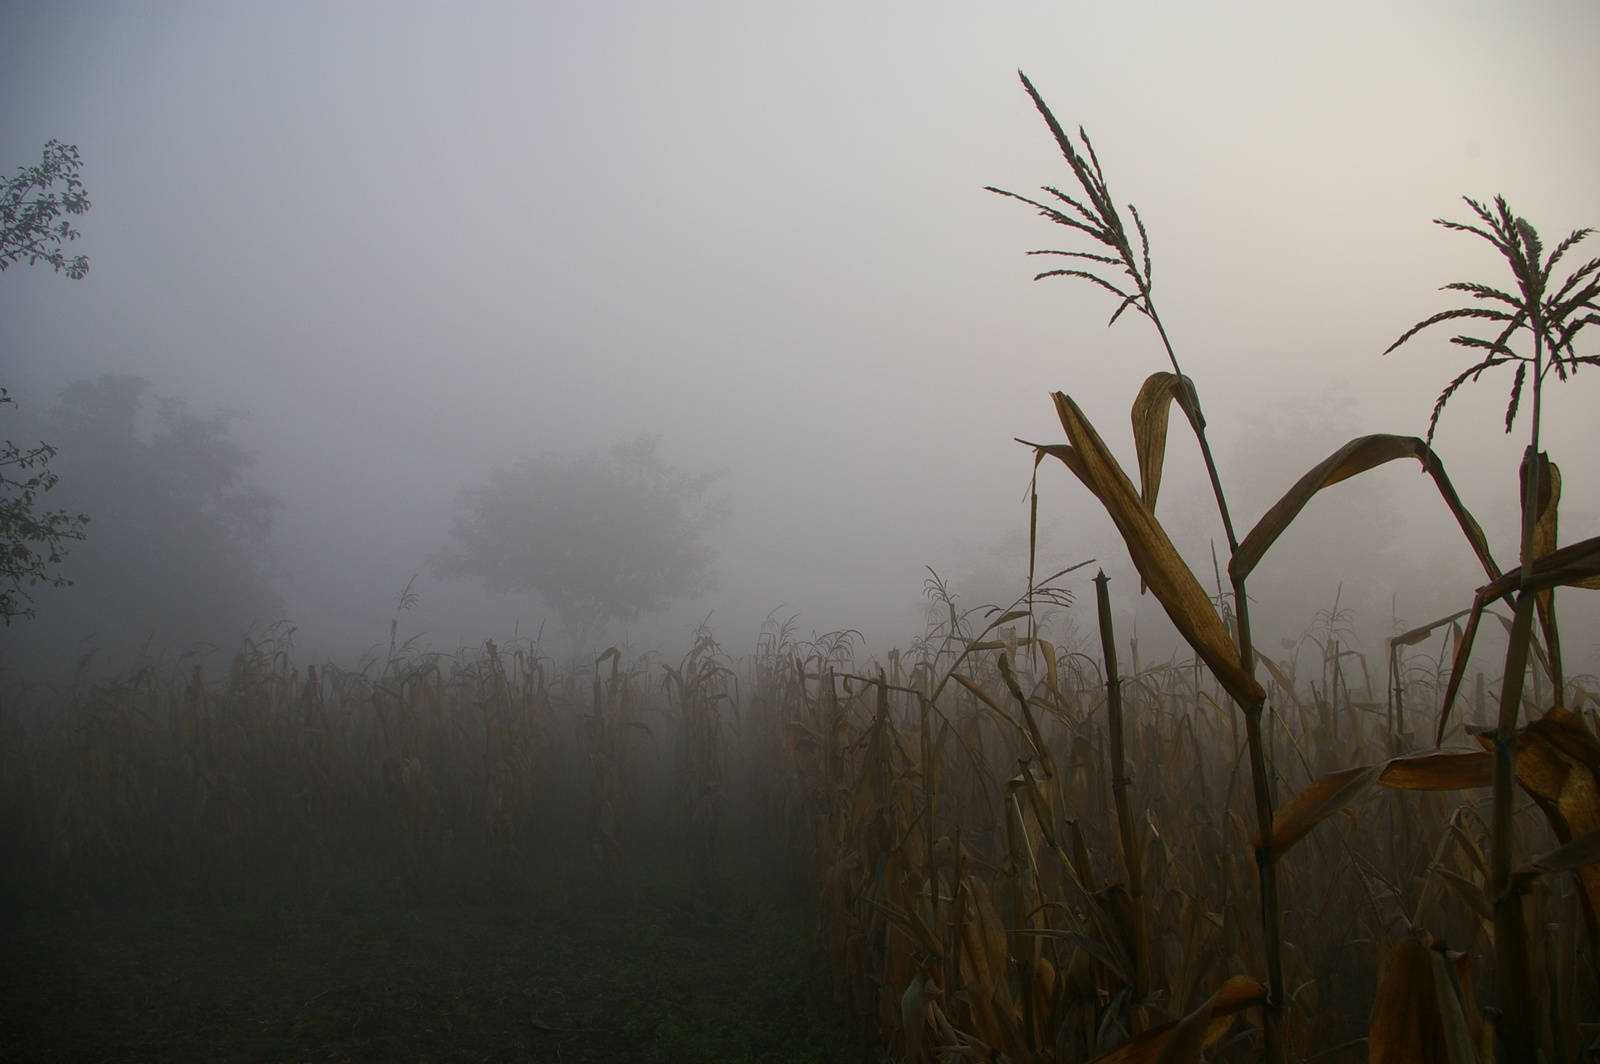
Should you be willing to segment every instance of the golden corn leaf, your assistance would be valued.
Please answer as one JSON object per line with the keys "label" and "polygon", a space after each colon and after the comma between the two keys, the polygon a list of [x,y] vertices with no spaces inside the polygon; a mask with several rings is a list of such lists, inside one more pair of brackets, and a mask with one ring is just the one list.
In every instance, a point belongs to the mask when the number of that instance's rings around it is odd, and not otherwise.
{"label": "golden corn leaf", "polygon": [[1539,476],[1539,507],[1534,540],[1534,556],[1539,557],[1557,549],[1558,513],[1561,492],[1561,476],[1558,466],[1541,452]]}
{"label": "golden corn leaf", "polygon": [[1062,460],[1101,501],[1123,537],[1137,569],[1179,631],[1231,695],[1244,706],[1266,696],[1260,684],[1242,668],[1239,655],[1208,595],[1175,549],[1165,531],[1140,498],[1126,474],[1077,405],[1065,393],[1056,392],[1053,397],[1070,445],[1043,448]]}
{"label": "golden corn leaf", "polygon": [[[1560,586],[1600,590],[1600,537],[1592,537],[1536,558],[1531,568],[1530,590],[1540,592]],[[1481,616],[1488,605],[1521,591],[1522,573],[1520,567],[1509,571],[1478,590],[1462,639],[1457,644],[1436,733],[1436,742],[1442,740],[1454,702],[1464,677]]]}
{"label": "golden corn leaf", "polygon": [[1396,758],[1385,763],[1376,783],[1389,789],[1435,791],[1480,788],[1492,786],[1493,756],[1477,751],[1433,751]]}
{"label": "golden corn leaf", "polygon": [[1188,394],[1178,375],[1162,371],[1151,375],[1143,384],[1133,404],[1131,417],[1140,477],[1140,499],[1153,514],[1161,480],[1168,426],[1170,404],[1175,400],[1183,402]]}
{"label": "golden corn leaf", "polygon": [[1295,704],[1301,708],[1305,708],[1300,702],[1292,683],[1279,664],[1257,647],[1256,652],[1256,658],[1267,670],[1273,679]]}
{"label": "golden corn leaf", "polygon": [[984,688],[973,680],[962,674],[956,673],[954,678],[988,708],[1008,724],[1020,731],[1021,727]]}
{"label": "golden corn leaf", "polygon": [[1444,882],[1483,920],[1492,924],[1493,918],[1493,906],[1486,893],[1478,884],[1464,876],[1443,868],[1435,869],[1435,873]]}
{"label": "golden corn leaf", "polygon": [[[1401,646],[1413,646],[1424,641],[1440,626],[1453,623],[1470,612],[1470,608],[1412,629],[1388,640],[1389,644]],[[1458,646],[1462,635],[1458,625],[1455,630]]]}
{"label": "golden corn leaf", "polygon": [[[1462,751],[1435,751],[1396,758],[1373,765],[1352,767],[1325,775],[1298,792],[1279,808],[1273,819],[1273,847],[1281,855],[1324,820],[1348,806],[1376,785],[1408,790],[1451,790],[1492,786],[1493,756],[1481,751]],[[1259,832],[1254,842],[1259,845]]]}
{"label": "golden corn leaf", "polygon": [[[1518,733],[1516,748],[1516,773],[1518,782],[1543,811],[1563,849],[1600,828],[1600,744],[1580,715],[1563,707],[1555,707]],[[1583,864],[1576,867],[1591,935],[1600,927],[1600,865]],[[1493,739],[1480,735],[1479,742],[1492,749]]]}
{"label": "golden corn leaf", "polygon": [[1501,575],[1489,551],[1486,538],[1478,524],[1461,502],[1438,459],[1424,441],[1417,437],[1376,434],[1353,439],[1307,473],[1267,512],[1239,545],[1228,565],[1230,575],[1241,580],[1250,574],[1270,547],[1318,491],[1365,471],[1401,458],[1416,458],[1433,478],[1440,493],[1491,579]]}
{"label": "golden corn leaf", "polygon": [[1512,891],[1519,890],[1541,876],[1552,872],[1575,871],[1594,865],[1600,865],[1600,828],[1589,832],[1531,861],[1512,874],[1508,888]]}
{"label": "golden corn leaf", "polygon": [[1225,1036],[1238,1012],[1266,1001],[1267,991],[1262,984],[1247,976],[1237,976],[1228,980],[1215,994],[1186,1016],[1150,1029],[1093,1058],[1088,1064],[1198,1064],[1202,1050],[1211,1048]]}
{"label": "golden corn leaf", "polygon": [[[1561,476],[1558,466],[1550,460],[1544,451],[1538,454],[1536,515],[1531,554],[1536,559],[1557,550],[1559,507],[1561,488]],[[1538,615],[1549,646],[1554,623],[1553,604],[1553,590],[1542,590],[1537,597]],[[1519,486],[1522,506],[1526,506],[1528,462],[1525,456],[1519,472]],[[1544,654],[1540,654],[1541,663],[1549,672],[1549,664]],[[1536,643],[1533,648],[1537,653],[1539,649]]]}
{"label": "golden corn leaf", "polygon": [[1412,936],[1405,937],[1393,948],[1385,974],[1378,989],[1368,1032],[1368,1059],[1371,1064],[1476,1064],[1477,1057],[1456,982],[1450,975],[1447,959]]}

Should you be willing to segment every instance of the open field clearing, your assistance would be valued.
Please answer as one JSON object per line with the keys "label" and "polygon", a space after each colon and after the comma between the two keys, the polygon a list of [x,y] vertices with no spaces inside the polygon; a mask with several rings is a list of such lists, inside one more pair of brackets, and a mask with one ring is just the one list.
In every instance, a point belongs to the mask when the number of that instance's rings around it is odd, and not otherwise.
{"label": "open field clearing", "polygon": [[9,905],[0,940],[7,961],[0,979],[0,1042],[7,1060],[76,1061],[727,1061],[841,1059],[844,1041],[807,992],[810,908],[760,874],[747,877],[744,894],[713,909],[691,897],[686,876],[657,875],[648,882],[557,884],[542,901],[492,902],[469,883],[434,885],[421,900],[378,870],[353,869],[244,887],[222,898],[69,906]]}

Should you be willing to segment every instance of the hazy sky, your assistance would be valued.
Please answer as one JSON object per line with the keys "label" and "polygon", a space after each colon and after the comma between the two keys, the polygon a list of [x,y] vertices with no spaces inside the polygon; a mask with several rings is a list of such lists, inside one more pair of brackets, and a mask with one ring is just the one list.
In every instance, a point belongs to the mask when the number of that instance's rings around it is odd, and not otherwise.
{"label": "hazy sky", "polygon": [[[1549,238],[1600,220],[1600,7],[1526,3],[1426,5],[1006,4],[6,4],[0,11],[0,168],[34,163],[50,137],[78,145],[94,210],[79,223],[92,271],[82,283],[20,268],[0,278],[0,382],[40,405],[72,379],[133,372],[199,411],[246,410],[235,435],[260,456],[253,480],[282,499],[272,550],[302,647],[342,655],[383,640],[398,590],[421,570],[414,626],[445,647],[538,624],[539,606],[428,578],[426,556],[446,543],[454,491],[524,453],[593,451],[648,430],[669,463],[718,470],[734,516],[719,531],[721,592],[635,629],[647,643],[673,642],[707,610],[727,643],[743,647],[766,611],[783,604],[807,630],[856,626],[877,649],[914,631],[925,564],[978,577],[1025,528],[1030,455],[1011,438],[1057,439],[1050,390],[1071,392],[1132,467],[1126,413],[1142,378],[1164,366],[1151,328],[1129,317],[1108,332],[1109,299],[1079,284],[1033,280],[1027,249],[1061,246],[1066,234],[981,187],[1027,190],[1070,179],[1014,73],[1026,69],[1064,123],[1088,127],[1117,199],[1137,204],[1152,233],[1157,303],[1203,399],[1246,526],[1306,467],[1362,431],[1422,433],[1438,387],[1466,364],[1442,331],[1384,359],[1379,354],[1411,322],[1452,304],[1439,285],[1503,277],[1488,246],[1429,222],[1467,216],[1459,197],[1503,194]],[[1285,541],[1286,557],[1328,558],[1315,537],[1347,518],[1385,525],[1390,550],[1358,573],[1295,572],[1269,558],[1254,581],[1287,635],[1306,625],[1342,576],[1415,623],[1468,603],[1478,574],[1413,464],[1342,488]],[[1526,435],[1500,435],[1508,376],[1489,377],[1448,410],[1437,447],[1508,565],[1513,558],[1514,468]],[[1567,475],[1563,541],[1600,533],[1600,371],[1553,394],[1545,439]],[[1045,467],[1042,510],[1054,557],[1105,561],[1128,618],[1158,632],[1159,606],[1134,601],[1131,570],[1109,524],[1064,469]],[[1212,536],[1191,441],[1174,429],[1162,513],[1202,573]],[[1569,607],[1569,655],[1600,665],[1599,612]],[[1356,619],[1376,638],[1387,616]]]}

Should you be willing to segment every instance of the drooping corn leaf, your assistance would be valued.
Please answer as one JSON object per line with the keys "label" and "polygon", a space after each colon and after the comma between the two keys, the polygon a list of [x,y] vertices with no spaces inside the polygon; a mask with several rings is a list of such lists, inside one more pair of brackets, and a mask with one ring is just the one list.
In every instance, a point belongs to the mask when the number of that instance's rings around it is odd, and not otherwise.
{"label": "drooping corn leaf", "polygon": [[[1537,476],[1538,482],[1537,513],[1531,554],[1537,559],[1557,549],[1561,479],[1559,467],[1540,451]],[[1541,656],[1541,664],[1551,676],[1559,675],[1559,668],[1552,670],[1552,665],[1560,665],[1559,641],[1554,618],[1554,590],[1548,589],[1539,592],[1536,602],[1541,628],[1545,636],[1546,654]],[[1522,494],[1526,496],[1527,480],[1525,476],[1519,478]]]}
{"label": "drooping corn leaf", "polygon": [[1324,820],[1356,801],[1375,785],[1406,790],[1453,790],[1492,786],[1493,762],[1492,755],[1476,750],[1434,751],[1394,758],[1377,764],[1343,769],[1319,778],[1295,794],[1278,809],[1273,819],[1273,847],[1281,855]]}
{"label": "drooping corn leaf", "polygon": [[1437,457],[1424,441],[1417,437],[1374,434],[1352,440],[1304,475],[1260,520],[1240,544],[1229,563],[1229,574],[1240,581],[1250,574],[1268,550],[1318,491],[1365,471],[1401,458],[1416,458],[1432,477],[1442,497],[1456,519],[1488,575],[1493,579],[1500,575],[1480,526],[1461,502]]}
{"label": "drooping corn leaf", "polygon": [[1589,832],[1527,863],[1513,873],[1508,884],[1508,891],[1519,891],[1540,876],[1553,872],[1576,871],[1591,866],[1600,865],[1600,828]]}
{"label": "drooping corn leaf", "polygon": [[1191,385],[1175,373],[1159,372],[1147,377],[1133,404],[1131,416],[1140,476],[1140,499],[1154,513],[1163,469],[1170,405],[1175,401],[1188,413],[1192,410]]}
{"label": "drooping corn leaf", "polygon": [[[1536,559],[1531,567],[1530,589],[1535,593],[1559,586],[1593,589],[1600,589],[1600,537],[1593,537],[1556,550]],[[1522,582],[1521,566],[1509,571],[1478,590],[1462,639],[1457,645],[1436,732],[1436,743],[1442,741],[1453,705],[1464,677],[1481,616],[1489,604],[1520,592]]]}
{"label": "drooping corn leaf", "polygon": [[[1561,857],[1559,861],[1580,860],[1588,850],[1575,844],[1600,828],[1600,741],[1589,729],[1581,715],[1558,705],[1518,733],[1516,745],[1516,775],[1518,782],[1541,809],[1562,846],[1539,860],[1553,859],[1572,843],[1576,848]],[[1585,918],[1592,940],[1600,940],[1600,866],[1584,862],[1573,867],[1582,886]],[[1479,736],[1479,742],[1491,750],[1494,744],[1491,736]]]}
{"label": "drooping corn leaf", "polygon": [[1278,663],[1273,660],[1257,646],[1256,651],[1256,658],[1267,670],[1273,679],[1291,700],[1303,710],[1305,708],[1299,699],[1290,680]]}
{"label": "drooping corn leaf", "polygon": [[1478,1064],[1456,979],[1451,976],[1448,959],[1409,934],[1395,945],[1377,993],[1368,1032],[1368,1059],[1371,1064]]}
{"label": "drooping corn leaf", "polygon": [[1267,991],[1261,983],[1247,976],[1237,976],[1230,979],[1213,995],[1186,1016],[1150,1029],[1093,1058],[1088,1064],[1198,1064],[1202,1050],[1213,1048],[1225,1036],[1238,1012],[1266,1001]]}
{"label": "drooping corn leaf", "polygon": [[[1438,628],[1447,624],[1451,624],[1471,612],[1469,608],[1421,626],[1412,629],[1388,640],[1391,645],[1406,646],[1413,646],[1424,641]],[[1460,638],[1458,629],[1458,643]]]}
{"label": "drooping corn leaf", "polygon": [[1077,405],[1062,392],[1053,396],[1070,445],[1044,447],[1045,452],[1059,457],[1100,500],[1121,534],[1138,571],[1179,631],[1222,684],[1241,705],[1250,705],[1266,696],[1260,684],[1242,668],[1238,652],[1206,592],[1171,543],[1164,529],[1141,500],[1128,477]]}

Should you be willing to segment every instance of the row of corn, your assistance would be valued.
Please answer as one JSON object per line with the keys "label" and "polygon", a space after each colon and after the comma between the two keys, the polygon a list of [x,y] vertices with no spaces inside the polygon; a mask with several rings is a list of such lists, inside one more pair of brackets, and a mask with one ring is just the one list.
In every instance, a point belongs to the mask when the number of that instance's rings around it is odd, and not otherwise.
{"label": "row of corn", "polygon": [[[920,1061],[1259,1060],[1265,960],[1245,736],[1215,679],[1189,660],[1115,662],[1114,644],[1044,638],[1029,611],[960,614],[950,607],[910,651],[866,660],[849,634],[800,641],[790,626],[768,626],[751,657],[734,662],[703,629],[682,660],[628,659],[618,650],[561,667],[529,644],[444,655],[405,653],[363,670],[296,667],[287,646],[248,645],[218,677],[187,661],[47,691],[8,674],[0,686],[0,835],[7,879],[91,892],[174,875],[220,887],[271,869],[305,869],[360,857],[414,879],[465,860],[479,862],[490,893],[514,897],[538,863],[559,851],[613,875],[633,856],[629,833],[670,826],[696,888],[715,899],[723,891],[731,806],[759,828],[748,840],[816,893],[819,961],[858,1039],[890,1060]],[[1300,1060],[1483,1060],[1493,929],[1485,759],[1466,750],[1495,681],[1477,677],[1469,711],[1440,754],[1425,739],[1460,632],[1447,628],[1438,647],[1397,645],[1381,678],[1353,648],[1347,619],[1335,609],[1274,661],[1266,731],[1276,806],[1288,1047]],[[1582,1060],[1599,1020],[1589,865],[1523,878],[1533,942],[1531,972],[1546,1060]],[[1565,709],[1535,716],[1520,744],[1518,833],[1541,853],[1598,827],[1600,747],[1592,738],[1593,695],[1573,680]]]}

